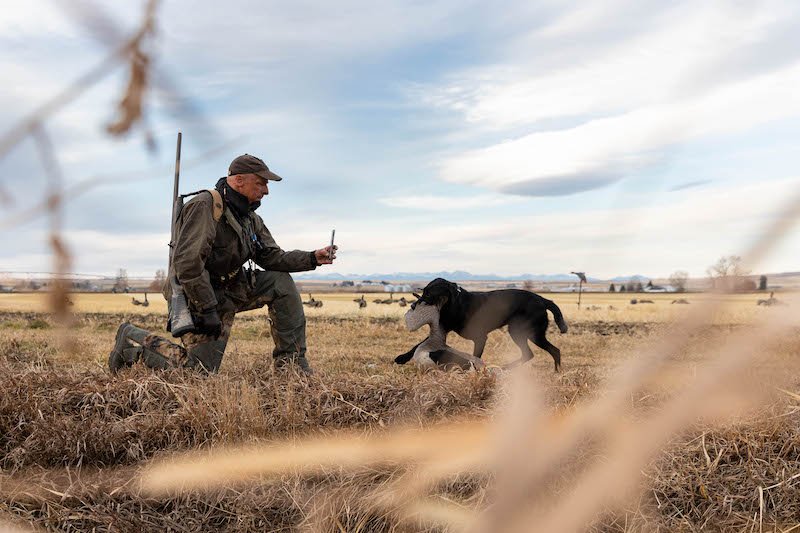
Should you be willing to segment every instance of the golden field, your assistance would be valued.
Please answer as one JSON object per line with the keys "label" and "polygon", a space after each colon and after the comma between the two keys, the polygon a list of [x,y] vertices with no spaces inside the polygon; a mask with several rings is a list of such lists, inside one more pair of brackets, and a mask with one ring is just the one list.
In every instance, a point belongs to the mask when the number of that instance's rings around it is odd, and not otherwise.
{"label": "golden field", "polygon": [[[675,320],[690,310],[691,306],[670,304],[677,299],[685,299],[694,304],[716,302],[723,304],[713,318],[718,321],[747,322],[758,317],[757,300],[769,297],[762,293],[723,295],[711,293],[686,293],[682,294],[650,293],[584,293],[581,298],[581,308],[577,306],[578,295],[574,293],[543,293],[544,297],[553,300],[570,317],[577,320],[596,319],[627,321],[652,321],[661,322]],[[134,315],[167,314],[166,302],[160,293],[148,293],[149,307],[132,305],[132,299],[144,300],[143,294],[76,293],[71,295],[73,313],[121,313]],[[407,309],[395,304],[375,304],[372,300],[389,298],[388,293],[363,293],[368,306],[360,310],[354,300],[361,297],[361,293],[317,293],[311,295],[324,303],[321,308],[306,307],[306,315],[311,316],[340,316],[401,317]],[[47,295],[42,293],[11,293],[0,295],[0,310],[19,312],[46,312],[48,304]],[[651,299],[655,304],[631,305],[631,299]],[[396,293],[392,296],[396,301],[403,297],[410,301],[414,299],[413,295]],[[795,293],[786,293],[777,297],[791,299]],[[250,314],[266,314],[264,310],[248,312]],[[308,301],[309,295],[303,292],[302,301]]]}
{"label": "golden field", "polygon": [[[550,356],[534,347],[535,359],[515,372],[417,372],[413,367],[393,365],[393,358],[423,338],[425,333],[404,331],[401,306],[372,303],[389,295],[366,293],[366,310],[352,301],[361,294],[314,294],[324,307],[307,310],[309,358],[317,373],[310,378],[274,371],[270,364],[271,343],[265,309],[238,316],[220,375],[204,377],[180,370],[156,373],[137,367],[113,377],[104,367],[117,325],[125,319],[162,334],[166,306],[160,295],[148,294],[149,308],[131,305],[131,295],[73,294],[72,319],[60,326],[46,311],[46,294],[0,294],[0,499],[0,524],[70,531],[534,531],[537,523],[549,531],[790,531],[800,519],[800,331],[790,317],[800,303],[793,293],[776,294],[789,305],[765,308],[754,304],[762,295],[584,293],[580,310],[576,294],[544,294],[559,304],[571,330],[561,336],[552,326],[547,338],[562,350],[563,372],[554,374]],[[492,332],[483,358],[499,366],[519,358],[519,351],[504,331]],[[449,344],[471,352],[471,343],[451,334]],[[160,468],[172,488],[155,488]],[[184,453],[205,451],[201,463]],[[654,304],[629,304],[631,298],[654,300]],[[670,304],[679,297],[688,298],[690,305]]]}

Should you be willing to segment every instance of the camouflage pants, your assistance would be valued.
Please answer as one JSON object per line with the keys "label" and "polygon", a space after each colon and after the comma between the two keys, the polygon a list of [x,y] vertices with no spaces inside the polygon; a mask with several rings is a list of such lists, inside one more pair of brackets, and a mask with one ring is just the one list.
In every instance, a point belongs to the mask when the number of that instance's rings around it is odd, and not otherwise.
{"label": "camouflage pants", "polygon": [[223,288],[215,290],[218,302],[217,309],[222,325],[222,332],[219,338],[197,333],[187,333],[181,339],[183,347],[159,336],[147,335],[143,347],[159,354],[168,360],[170,366],[182,366],[195,367],[201,365],[207,370],[214,371],[218,370],[228,342],[236,313],[261,308],[268,305],[271,335],[274,342],[273,357],[291,359],[306,356],[306,321],[300,295],[291,276],[286,272],[257,271],[252,287],[243,281],[228,288]]}

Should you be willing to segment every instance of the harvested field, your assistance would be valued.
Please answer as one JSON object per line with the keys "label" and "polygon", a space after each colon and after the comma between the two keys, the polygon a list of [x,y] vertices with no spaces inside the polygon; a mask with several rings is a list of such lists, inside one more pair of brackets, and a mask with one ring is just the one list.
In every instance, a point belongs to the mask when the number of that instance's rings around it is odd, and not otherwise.
{"label": "harvested field", "polygon": [[[517,373],[425,372],[392,364],[392,358],[422,338],[424,332],[406,333],[401,321],[403,308],[373,305],[360,315],[350,295],[316,295],[326,306],[308,310],[309,356],[318,373],[310,378],[273,371],[269,359],[272,346],[263,310],[238,316],[221,374],[206,378],[180,370],[155,373],[139,367],[112,377],[104,367],[117,324],[126,319],[159,331],[165,321],[155,297],[147,315],[115,307],[130,295],[114,295],[108,309],[99,295],[72,295],[78,312],[69,328],[59,327],[31,295],[0,295],[0,468],[0,524],[71,531],[254,530],[384,531],[531,530],[534,523],[551,530],[584,529],[599,531],[785,531],[797,525],[800,512],[800,330],[792,325],[761,339],[762,324],[776,324],[787,310],[757,308],[749,296],[691,295],[693,306],[670,306],[665,294],[648,307],[625,305],[625,295],[584,295],[585,303],[607,308],[575,310],[573,294],[556,297],[571,327],[566,335],[548,335],[563,352],[563,373],[553,374],[551,357],[536,349],[534,360]],[[205,457],[201,474],[215,475],[214,459],[232,446],[245,463],[220,481],[157,491],[146,479],[161,464]],[[484,359],[495,365],[515,360],[520,353],[504,331],[491,334]],[[677,321],[713,298],[726,306],[683,338]],[[624,374],[673,341],[677,343],[653,371],[628,386]],[[737,348],[751,341],[759,341],[739,373],[730,371]],[[563,513],[561,506],[613,492],[616,496]],[[451,335],[451,345],[470,351],[471,343]],[[307,463],[287,463],[299,454]],[[196,470],[187,462],[180,475]]]}

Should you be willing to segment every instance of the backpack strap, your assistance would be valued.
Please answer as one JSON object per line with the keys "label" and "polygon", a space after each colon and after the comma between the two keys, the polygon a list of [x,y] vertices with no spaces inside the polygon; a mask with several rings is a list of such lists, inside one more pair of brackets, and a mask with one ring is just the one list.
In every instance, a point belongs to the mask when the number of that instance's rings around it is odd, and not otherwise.
{"label": "backpack strap", "polygon": [[221,218],[224,210],[224,204],[221,195],[217,189],[213,188],[206,190],[211,194],[213,203],[213,213],[212,213],[214,221],[218,223]]}
{"label": "backpack strap", "polygon": [[213,207],[212,215],[215,222],[219,222],[224,211],[224,203],[221,194],[214,188],[209,189],[200,190],[178,196],[181,200],[185,198],[199,194],[203,192],[209,192],[212,197],[212,209]]}

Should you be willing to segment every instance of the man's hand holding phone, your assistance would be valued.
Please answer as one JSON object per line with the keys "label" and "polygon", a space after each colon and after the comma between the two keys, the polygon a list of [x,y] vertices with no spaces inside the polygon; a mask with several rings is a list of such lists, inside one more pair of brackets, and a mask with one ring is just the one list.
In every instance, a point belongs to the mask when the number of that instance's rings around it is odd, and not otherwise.
{"label": "man's hand holding phone", "polygon": [[315,257],[319,265],[328,264],[332,264],[334,259],[336,258],[336,253],[338,246],[334,245],[335,229],[331,233],[331,244],[328,246],[322,249],[315,250]]}

